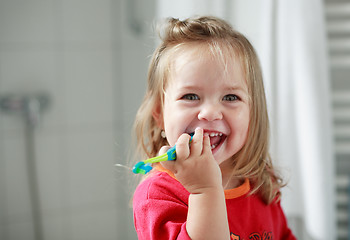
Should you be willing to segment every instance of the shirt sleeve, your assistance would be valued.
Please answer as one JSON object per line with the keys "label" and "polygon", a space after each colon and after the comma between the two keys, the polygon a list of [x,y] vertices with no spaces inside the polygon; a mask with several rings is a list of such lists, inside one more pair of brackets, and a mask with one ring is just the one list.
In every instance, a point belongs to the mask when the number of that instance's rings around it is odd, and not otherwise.
{"label": "shirt sleeve", "polygon": [[278,206],[280,213],[281,211],[282,219],[282,227],[283,229],[282,234],[282,238],[280,239],[291,240],[296,240],[296,238],[289,227],[288,226],[286,217],[282,208],[280,202],[278,202]]}
{"label": "shirt sleeve", "polygon": [[147,179],[138,186],[135,192],[133,200],[134,224],[139,240],[169,240],[178,239],[191,240],[186,230],[186,223],[188,208],[187,204],[178,192],[179,190],[178,186],[173,186],[171,182],[170,183],[168,178],[166,182],[161,178],[154,179]]}

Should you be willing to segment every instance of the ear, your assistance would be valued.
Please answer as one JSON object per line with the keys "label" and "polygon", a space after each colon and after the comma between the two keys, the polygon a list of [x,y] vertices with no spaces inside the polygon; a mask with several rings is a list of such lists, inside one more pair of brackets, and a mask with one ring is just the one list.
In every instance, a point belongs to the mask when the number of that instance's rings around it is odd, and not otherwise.
{"label": "ear", "polygon": [[153,117],[157,124],[157,125],[160,129],[164,129],[163,116],[162,109],[160,105],[161,104],[157,104],[153,109],[152,114]]}

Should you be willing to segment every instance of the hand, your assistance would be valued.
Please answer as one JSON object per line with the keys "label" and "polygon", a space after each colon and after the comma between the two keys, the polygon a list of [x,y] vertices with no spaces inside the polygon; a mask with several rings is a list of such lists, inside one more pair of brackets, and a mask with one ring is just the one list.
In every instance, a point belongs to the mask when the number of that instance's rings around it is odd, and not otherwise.
{"label": "hand", "polygon": [[[179,182],[192,194],[200,194],[209,191],[222,189],[222,183],[221,172],[219,166],[212,155],[209,136],[203,134],[203,129],[197,128],[193,137],[191,144],[189,144],[190,136],[187,134],[182,134],[179,138],[176,144],[176,155],[177,157],[175,161],[167,161],[161,163],[164,167],[172,171]],[[166,151],[169,147],[164,146],[160,152]]]}

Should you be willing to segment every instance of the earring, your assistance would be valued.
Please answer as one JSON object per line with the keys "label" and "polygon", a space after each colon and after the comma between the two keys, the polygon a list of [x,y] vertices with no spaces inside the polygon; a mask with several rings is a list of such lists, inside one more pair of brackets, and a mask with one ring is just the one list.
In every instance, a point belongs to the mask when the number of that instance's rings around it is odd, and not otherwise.
{"label": "earring", "polygon": [[166,134],[164,130],[161,130],[161,134],[160,134],[162,138],[166,139],[164,138],[166,138]]}

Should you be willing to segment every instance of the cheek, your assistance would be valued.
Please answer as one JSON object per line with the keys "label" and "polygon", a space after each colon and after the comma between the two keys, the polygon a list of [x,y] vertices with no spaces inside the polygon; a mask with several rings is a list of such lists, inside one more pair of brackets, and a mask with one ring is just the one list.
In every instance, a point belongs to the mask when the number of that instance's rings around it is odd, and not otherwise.
{"label": "cheek", "polygon": [[244,130],[247,134],[248,131],[250,119],[249,115],[249,111],[244,112],[246,113],[242,113],[242,116],[241,114],[239,121],[241,122],[241,126],[243,132]]}
{"label": "cheek", "polygon": [[181,122],[177,121],[180,117],[180,113],[176,110],[176,107],[172,104],[171,104],[165,102],[163,111],[164,113],[163,119],[164,121],[164,127],[166,135],[167,140],[170,145],[174,145],[176,141],[177,141],[180,124]]}
{"label": "cheek", "polygon": [[244,143],[248,135],[249,127],[249,120],[250,122],[249,116],[245,118],[242,124],[242,132],[244,139]]}
{"label": "cheek", "polygon": [[182,109],[175,105],[171,105],[173,106],[169,110],[164,112],[164,125],[167,137],[168,142],[170,145],[174,145],[179,137],[180,137],[180,135],[188,131],[191,127],[195,115],[189,111]]}
{"label": "cheek", "polygon": [[241,141],[245,142],[246,139],[248,134],[249,124],[250,119],[249,118],[249,114],[246,110],[246,112],[240,112],[240,114],[237,114],[235,118],[233,119],[232,124],[233,131],[237,134]]}

